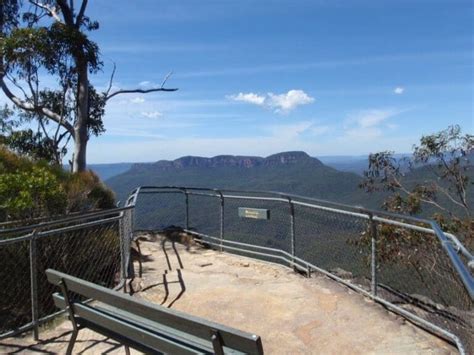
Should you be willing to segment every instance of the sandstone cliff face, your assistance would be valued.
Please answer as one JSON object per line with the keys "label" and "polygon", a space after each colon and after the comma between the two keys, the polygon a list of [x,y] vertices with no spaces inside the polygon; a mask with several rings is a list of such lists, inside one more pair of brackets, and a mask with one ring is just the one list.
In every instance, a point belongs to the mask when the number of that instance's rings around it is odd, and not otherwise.
{"label": "sandstone cliff face", "polygon": [[310,157],[307,153],[298,151],[286,152],[271,155],[265,158],[262,157],[248,156],[221,155],[209,158],[194,156],[186,156],[172,161],[164,160],[159,161],[154,164],[136,164],[131,168],[135,170],[140,170],[146,166],[149,170],[150,165],[152,165],[154,169],[161,170],[196,168],[238,167],[245,168],[253,168],[259,166],[266,166],[289,165],[303,162],[318,165],[323,165],[318,159]]}

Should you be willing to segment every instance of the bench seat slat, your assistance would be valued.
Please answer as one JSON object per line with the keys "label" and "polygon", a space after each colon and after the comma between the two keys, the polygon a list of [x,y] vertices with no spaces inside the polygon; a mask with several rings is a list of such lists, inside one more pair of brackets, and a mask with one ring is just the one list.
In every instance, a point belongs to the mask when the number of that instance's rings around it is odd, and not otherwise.
{"label": "bench seat slat", "polygon": [[49,282],[58,285],[63,279],[68,290],[81,295],[147,319],[149,320],[205,340],[209,340],[212,330],[218,330],[223,346],[233,349],[238,349],[243,352],[250,354],[263,354],[263,350],[260,337],[242,331],[174,310],[169,309],[155,304],[126,295],[54,270],[48,269],[46,272]]}
{"label": "bench seat slat", "polygon": [[[213,349],[209,340],[204,340],[172,328],[157,323],[122,310],[112,307],[99,305],[95,304],[90,304],[90,308],[104,314],[108,315],[113,318],[118,318],[137,326],[140,328],[148,329],[154,333],[162,334],[166,337],[181,339],[183,343],[189,344],[194,347],[208,351],[209,353],[213,353]],[[66,307],[66,303],[63,297],[58,293],[54,293],[53,297],[56,307],[62,309]],[[240,355],[246,354],[245,353],[224,347],[225,354]],[[80,314],[81,319],[78,323],[86,321],[89,325],[91,323],[79,309],[78,315]],[[73,310],[76,310],[76,305],[73,303]]]}
{"label": "bench seat slat", "polygon": [[[97,329],[108,329],[110,333],[117,334],[121,337],[138,345],[143,349],[148,347],[148,349],[158,349],[165,353],[181,354],[212,353],[212,350],[204,349],[195,347],[170,339],[164,335],[157,334],[122,320],[110,316],[97,310],[92,307],[78,303],[73,303],[74,314],[78,316],[77,320],[79,324],[85,323]],[[62,308],[66,306],[64,299],[57,294],[53,295],[56,306]]]}
{"label": "bench seat slat", "polygon": [[[149,320],[145,318],[123,310],[105,305],[105,307],[101,304],[99,305],[94,305],[95,308],[114,317],[123,318],[128,320],[133,323],[156,332],[171,336],[177,336],[194,345],[206,349],[208,348],[210,352],[213,352],[209,339],[202,339],[180,331]],[[226,347],[224,347],[225,354],[242,355],[246,353]]]}

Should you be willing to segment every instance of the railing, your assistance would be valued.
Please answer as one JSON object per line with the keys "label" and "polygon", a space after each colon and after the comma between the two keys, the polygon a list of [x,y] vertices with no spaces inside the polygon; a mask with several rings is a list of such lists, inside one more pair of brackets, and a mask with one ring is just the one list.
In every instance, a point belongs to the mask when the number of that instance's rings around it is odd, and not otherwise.
{"label": "railing", "polygon": [[[472,340],[472,310],[474,295],[474,281],[468,265],[473,265],[472,255],[455,236],[443,232],[434,221],[377,211],[299,196],[275,192],[243,191],[177,187],[138,187],[129,197],[126,204],[134,207],[133,231],[159,231],[171,225],[179,226],[198,237],[208,245],[217,249],[254,257],[287,265],[309,276],[316,271],[333,279],[370,298],[427,330],[436,334],[455,344],[462,354],[467,350],[474,351]],[[239,208],[245,208],[256,213],[260,209],[269,214],[269,218],[247,218],[238,215]]]}
{"label": "railing", "polygon": [[121,287],[126,277],[126,273],[130,252],[132,207],[123,208],[76,215],[29,225],[4,224],[0,231],[0,339],[15,335],[33,329],[35,339],[38,339],[39,326],[62,312],[56,312],[51,296],[54,288],[47,282],[45,272],[46,268],[53,268],[104,286],[114,288]]}

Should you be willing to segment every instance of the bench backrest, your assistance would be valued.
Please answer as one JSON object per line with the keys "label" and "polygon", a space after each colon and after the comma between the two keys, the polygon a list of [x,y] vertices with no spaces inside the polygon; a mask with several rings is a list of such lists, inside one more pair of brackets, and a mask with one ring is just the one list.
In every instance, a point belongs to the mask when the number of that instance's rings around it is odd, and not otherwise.
{"label": "bench backrest", "polygon": [[[213,338],[225,347],[240,352],[252,354],[263,354],[262,344],[259,336],[245,332],[178,311],[170,309],[139,299],[48,268],[46,274],[49,282],[57,286],[62,282],[68,291],[102,303],[111,307],[109,312],[102,310],[98,310],[91,306],[76,302],[71,305],[74,311],[80,318],[109,330],[110,332],[130,338],[136,337],[145,342],[150,341],[150,346],[161,344],[151,332],[147,331],[147,327],[138,327],[127,319],[120,319],[121,314],[134,315],[146,320],[155,329],[171,329],[173,332],[166,332],[171,338],[174,330],[179,335],[185,334],[208,343],[213,335],[219,339]],[[66,303],[63,296],[55,293],[54,298],[56,306],[65,309]],[[168,339],[172,344],[174,339]],[[166,352],[166,348],[160,350]]]}

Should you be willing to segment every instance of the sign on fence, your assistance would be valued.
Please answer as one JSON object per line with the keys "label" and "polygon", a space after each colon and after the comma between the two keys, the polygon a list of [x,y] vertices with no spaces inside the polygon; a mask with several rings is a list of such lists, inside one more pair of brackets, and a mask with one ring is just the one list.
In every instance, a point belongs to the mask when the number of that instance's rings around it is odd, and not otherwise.
{"label": "sign on fence", "polygon": [[244,218],[259,219],[263,219],[268,220],[270,217],[270,211],[267,209],[248,208],[246,207],[239,207],[238,209],[238,213],[239,217]]}

